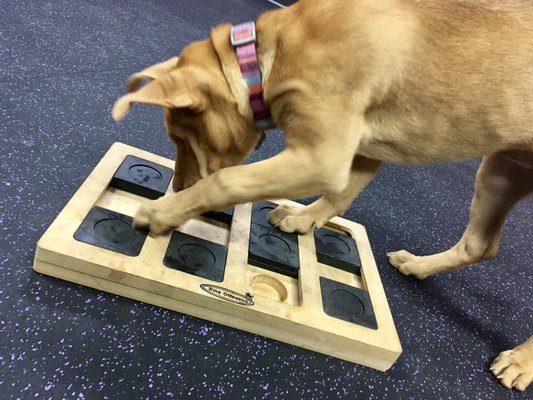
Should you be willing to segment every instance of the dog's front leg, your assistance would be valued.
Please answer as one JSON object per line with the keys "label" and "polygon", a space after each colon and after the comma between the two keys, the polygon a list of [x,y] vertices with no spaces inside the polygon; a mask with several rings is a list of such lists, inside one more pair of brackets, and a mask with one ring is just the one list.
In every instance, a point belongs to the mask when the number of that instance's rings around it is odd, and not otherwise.
{"label": "dog's front leg", "polygon": [[342,214],[351,204],[354,199],[368,184],[379,170],[383,163],[382,161],[375,160],[360,156],[356,156],[353,161],[350,173],[349,182],[345,189],[338,193],[329,192],[324,193],[322,197],[313,203],[305,207],[291,207],[284,205],[279,206],[269,214],[269,221],[283,231],[288,232],[306,233],[313,228],[319,228],[326,224],[333,217]]}
{"label": "dog's front leg", "polygon": [[322,157],[310,148],[298,149],[288,148],[275,157],[252,164],[225,168],[217,171],[188,188],[175,194],[169,195],[141,206],[134,218],[134,227],[149,227],[151,235],[159,235],[179,226],[189,219],[211,210],[222,210],[236,204],[263,199],[304,197],[326,192],[331,193],[341,193],[348,184],[350,165],[345,163],[351,159],[347,157],[340,157],[334,162],[329,158]]}

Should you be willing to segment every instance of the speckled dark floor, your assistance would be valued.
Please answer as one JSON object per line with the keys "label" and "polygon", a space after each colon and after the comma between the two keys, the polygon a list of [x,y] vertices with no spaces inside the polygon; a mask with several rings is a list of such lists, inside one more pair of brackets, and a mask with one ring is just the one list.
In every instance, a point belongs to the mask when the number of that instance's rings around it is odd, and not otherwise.
{"label": "speckled dark floor", "polygon": [[[519,343],[533,333],[532,286],[532,202],[520,204],[509,216],[498,258],[459,272],[419,282],[402,276],[387,265],[385,252],[406,247],[416,253],[430,253],[446,249],[456,241],[465,227],[477,161],[421,167],[387,166],[347,213],[347,217],[366,225],[405,352],[389,372],[383,373],[187,316],[43,276],[31,271],[36,241],[113,142],[120,141],[172,158],[173,149],[165,133],[160,109],[137,106],[124,122],[116,125],[109,116],[112,103],[122,93],[127,75],[177,53],[187,42],[207,36],[211,26],[221,22],[242,22],[273,6],[262,0],[204,0],[54,1],[17,0],[3,3],[0,15],[0,157],[1,161],[0,246],[0,398],[31,399],[161,399],[165,398],[280,399],[525,399],[529,396],[503,389],[487,370],[496,353]],[[274,131],[254,159],[265,158],[280,149],[284,138]]]}

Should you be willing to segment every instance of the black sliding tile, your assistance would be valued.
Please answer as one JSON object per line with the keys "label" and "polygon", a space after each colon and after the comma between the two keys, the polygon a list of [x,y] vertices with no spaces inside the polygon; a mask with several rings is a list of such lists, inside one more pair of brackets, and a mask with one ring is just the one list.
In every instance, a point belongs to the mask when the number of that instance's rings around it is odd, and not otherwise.
{"label": "black sliding tile", "polygon": [[369,294],[365,291],[324,277],[320,277],[320,281],[323,307],[326,314],[332,317],[336,318],[373,329],[377,329],[377,324]]}
{"label": "black sliding tile", "polygon": [[298,241],[298,235],[294,233],[285,233],[270,224],[267,219],[268,213],[278,207],[276,203],[265,201],[253,203],[252,210],[252,215],[248,262],[250,264],[298,279],[299,264]]}
{"label": "black sliding tile", "polygon": [[136,230],[132,228],[132,217],[121,214],[110,210],[95,206],[86,217],[74,235],[74,239],[123,254],[131,256],[137,256],[140,252],[147,235],[147,231],[143,230]]}
{"label": "black sliding tile", "polygon": [[229,226],[231,226],[231,224],[233,216],[234,209],[233,208],[222,211],[210,211],[203,214],[201,215],[204,217],[221,222]]}
{"label": "black sliding tile", "polygon": [[315,242],[318,262],[344,270],[355,274],[360,275],[361,263],[355,241],[351,236],[325,228],[320,228],[314,232]]}
{"label": "black sliding tile", "polygon": [[111,186],[121,190],[127,191],[151,199],[156,199],[164,195],[171,180],[173,175],[173,169],[131,155],[127,155],[111,180]]}
{"label": "black sliding tile", "polygon": [[165,266],[217,282],[223,282],[226,262],[227,248],[219,244],[215,243],[180,232],[173,231],[170,242],[163,260]]}
{"label": "black sliding tile", "polygon": [[252,211],[252,222],[261,225],[269,227],[272,225],[268,221],[267,217],[270,212],[278,207],[278,205],[274,203],[266,201],[261,201],[253,204]]}
{"label": "black sliding tile", "polygon": [[262,225],[258,223],[252,222],[249,246],[248,263],[269,270],[295,278],[298,278],[299,263],[298,244],[298,236],[293,233],[285,233],[274,227]]}

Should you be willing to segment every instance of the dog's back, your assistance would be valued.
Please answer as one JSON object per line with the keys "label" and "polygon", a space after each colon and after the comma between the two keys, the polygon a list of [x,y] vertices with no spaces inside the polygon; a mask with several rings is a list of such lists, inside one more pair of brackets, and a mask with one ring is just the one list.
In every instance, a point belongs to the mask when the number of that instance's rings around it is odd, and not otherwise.
{"label": "dog's back", "polygon": [[[405,86],[401,92],[400,102],[420,111],[426,129],[434,132],[433,136],[439,138],[455,137],[450,146],[463,148],[465,153],[461,158],[489,153],[506,148],[516,148],[522,150],[529,146],[533,151],[533,3],[522,1],[493,1],[461,0],[437,1],[412,2],[412,9],[417,9],[421,35],[416,39],[419,47],[415,49],[405,72]],[[470,149],[474,149],[480,154],[468,154]],[[456,130],[456,136],[448,133]]]}
{"label": "dog's back", "polygon": [[[303,0],[274,20],[283,26],[281,65],[276,65],[276,74],[271,83],[287,81],[296,75],[311,84],[324,99],[342,97],[359,113],[363,110],[369,130],[361,142],[360,153],[375,158],[399,162],[431,162],[474,157],[509,148],[533,148],[533,3],[528,1],[428,0],[330,0],[324,1]],[[347,91],[354,94],[346,100]]]}

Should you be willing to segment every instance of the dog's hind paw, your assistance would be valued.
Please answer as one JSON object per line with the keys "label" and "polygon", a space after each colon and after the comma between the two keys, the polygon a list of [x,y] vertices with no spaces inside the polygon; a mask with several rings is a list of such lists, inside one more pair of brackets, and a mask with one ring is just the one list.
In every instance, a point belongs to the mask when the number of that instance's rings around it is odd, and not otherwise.
{"label": "dog's hind paw", "polygon": [[500,382],[504,386],[510,389],[516,389],[522,391],[526,389],[533,379],[533,336],[525,343],[512,350],[502,351],[493,362],[490,369],[493,374]]}
{"label": "dog's hind paw", "polygon": [[399,250],[401,251],[387,253],[389,263],[397,269],[403,274],[407,276],[413,276],[419,279],[424,279],[432,274],[424,261],[424,257],[416,256],[404,250]]}

